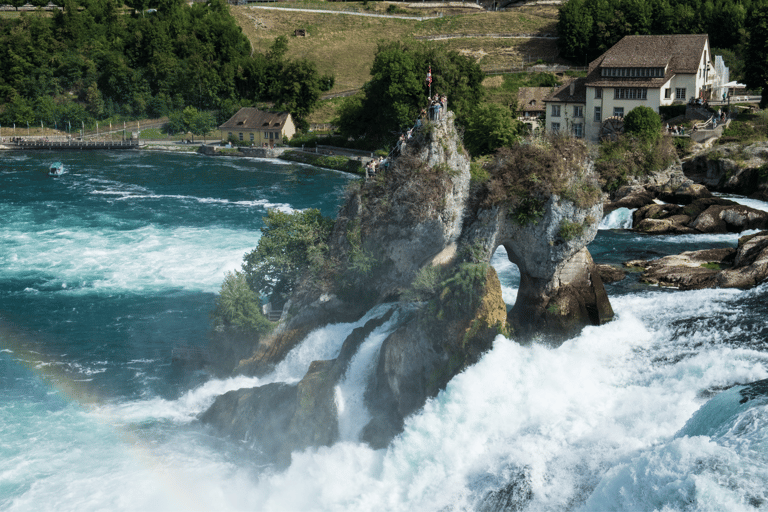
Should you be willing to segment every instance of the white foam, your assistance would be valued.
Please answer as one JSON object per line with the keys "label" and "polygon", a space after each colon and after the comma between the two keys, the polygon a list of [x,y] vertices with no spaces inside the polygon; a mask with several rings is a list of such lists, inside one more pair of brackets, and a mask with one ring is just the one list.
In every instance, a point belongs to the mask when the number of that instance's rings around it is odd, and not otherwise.
{"label": "white foam", "polygon": [[633,214],[636,209],[618,208],[607,215],[602,219],[598,227],[599,230],[614,229],[631,229],[633,222]]}
{"label": "white foam", "polygon": [[78,293],[95,289],[136,291],[169,288],[191,289],[216,292],[226,272],[240,267],[243,255],[258,245],[259,232],[221,228],[202,228],[188,227],[162,228],[151,225],[131,230],[120,230],[108,228],[85,230],[78,232],[56,229],[34,232],[8,231],[4,233],[4,245],[13,247],[12,256],[0,254],[0,276],[34,275],[45,282],[27,289],[33,292],[43,287],[63,288],[66,283],[66,293]]}
{"label": "white foam", "polygon": [[147,400],[139,400],[116,404],[107,404],[96,407],[93,412],[100,417],[105,418],[111,423],[127,424],[160,419],[169,420],[179,423],[187,423],[192,421],[212,404],[217,397],[229,391],[259,386],[262,382],[258,378],[252,377],[239,376],[226,379],[213,379],[198,387],[187,392],[176,400],[168,400],[160,398],[154,398]]}
{"label": "white foam", "polygon": [[728,194],[713,194],[716,196],[724,199],[728,199],[740,204],[759,210],[768,211],[768,202],[760,200],[748,198],[747,197]]}
{"label": "white foam", "polygon": [[335,388],[335,398],[338,412],[339,434],[340,441],[358,441],[360,433],[371,418],[365,403],[364,397],[369,377],[375,370],[381,345],[399,320],[399,313],[395,313],[389,320],[372,332],[360,346],[351,360],[344,376]]}

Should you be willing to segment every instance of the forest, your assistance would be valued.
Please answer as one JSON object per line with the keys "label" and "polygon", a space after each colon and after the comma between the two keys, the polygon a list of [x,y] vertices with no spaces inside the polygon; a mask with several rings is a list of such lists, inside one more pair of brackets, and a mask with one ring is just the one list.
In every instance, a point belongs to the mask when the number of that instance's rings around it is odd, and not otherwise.
{"label": "forest", "polygon": [[665,34],[709,34],[711,47],[727,51],[733,62],[741,56],[746,44],[749,30],[749,21],[755,12],[768,7],[768,0],[569,0],[561,9],[558,22],[559,46],[564,57],[582,63],[590,61],[600,55],[626,35]]}
{"label": "forest", "polygon": [[288,42],[287,37],[279,36],[266,54],[253,52],[249,42],[231,16],[225,0],[214,0],[190,5],[180,0],[129,0],[127,8],[118,0],[63,0],[61,9],[52,14],[42,11],[23,13],[17,18],[0,18],[0,125],[40,124],[61,129],[92,125],[97,121],[115,122],[127,119],[157,118],[180,112],[186,107],[220,113],[217,122],[223,122],[239,107],[268,102],[276,108],[290,111],[301,127],[323,92],[333,86],[333,77],[320,75],[314,63],[304,59],[289,60],[285,58]]}

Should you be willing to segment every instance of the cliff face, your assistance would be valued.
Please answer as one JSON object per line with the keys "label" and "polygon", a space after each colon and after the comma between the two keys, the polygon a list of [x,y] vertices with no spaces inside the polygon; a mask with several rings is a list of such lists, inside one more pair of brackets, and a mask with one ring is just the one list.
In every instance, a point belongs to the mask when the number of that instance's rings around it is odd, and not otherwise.
{"label": "cliff face", "polygon": [[[485,181],[470,181],[470,163],[448,112],[443,121],[424,125],[393,160],[389,169],[351,188],[337,219],[329,244],[329,254],[337,269],[336,274],[305,279],[292,296],[278,330],[259,344],[252,357],[240,363],[239,372],[263,375],[311,330],[327,323],[360,318],[372,305],[390,302],[397,319],[374,358],[375,371],[367,377],[365,400],[371,419],[358,435],[375,447],[385,446],[402,428],[404,418],[422,406],[428,397],[436,395],[457,372],[476,361],[502,332],[524,342],[539,336],[556,345],[586,325],[605,323],[613,312],[586,246],[594,237],[603,211],[597,194],[591,202],[582,197],[591,187],[591,168],[584,151],[573,151],[573,141],[548,148],[526,148],[525,158],[502,156]],[[349,336],[336,360],[314,363],[294,395],[282,389],[287,409],[279,454],[307,446],[333,443],[340,436],[333,388],[345,375],[350,359],[362,340],[375,326]],[[205,419],[212,424],[239,425],[250,420],[240,412],[259,410],[263,394],[241,390],[215,404]],[[520,268],[521,280],[517,302],[509,313],[501,297],[501,286],[489,262],[497,247],[504,246],[511,261]],[[520,187],[521,183],[541,184],[542,178],[559,183],[557,190],[536,186],[532,192]]]}

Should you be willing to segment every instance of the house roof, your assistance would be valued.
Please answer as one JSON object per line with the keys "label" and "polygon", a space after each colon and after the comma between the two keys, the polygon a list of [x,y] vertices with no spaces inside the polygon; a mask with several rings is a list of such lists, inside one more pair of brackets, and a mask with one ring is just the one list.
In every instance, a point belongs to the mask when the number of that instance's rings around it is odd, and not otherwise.
{"label": "house roof", "polygon": [[558,88],[544,99],[545,102],[586,103],[586,82],[585,78],[578,78],[563,85]]}
{"label": "house roof", "polygon": [[517,99],[518,103],[518,108],[520,111],[537,112],[545,112],[544,98],[553,91],[553,87],[522,87],[518,89],[518,95]]}
{"label": "house roof", "polygon": [[[636,35],[626,36],[607,51],[589,64],[587,85],[594,86],[660,87],[678,73],[697,74],[704,48],[708,40],[708,34],[682,34],[680,35]],[[601,77],[600,68],[665,68],[665,77]]]}
{"label": "house roof", "polygon": [[273,112],[263,111],[255,108],[243,107],[226,122],[219,127],[222,130],[248,129],[253,130],[275,130],[283,128],[290,115],[288,112]]}

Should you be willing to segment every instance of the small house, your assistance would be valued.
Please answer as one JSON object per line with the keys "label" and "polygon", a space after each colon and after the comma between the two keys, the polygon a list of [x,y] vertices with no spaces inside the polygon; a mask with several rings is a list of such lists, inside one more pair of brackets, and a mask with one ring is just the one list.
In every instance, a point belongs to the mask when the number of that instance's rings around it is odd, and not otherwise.
{"label": "small house", "polygon": [[246,107],[240,109],[236,114],[218,128],[227,139],[234,139],[260,146],[267,145],[271,146],[285,139],[290,139],[296,132],[296,127],[289,112],[272,112],[260,110],[255,108]]}

